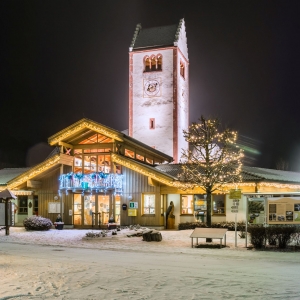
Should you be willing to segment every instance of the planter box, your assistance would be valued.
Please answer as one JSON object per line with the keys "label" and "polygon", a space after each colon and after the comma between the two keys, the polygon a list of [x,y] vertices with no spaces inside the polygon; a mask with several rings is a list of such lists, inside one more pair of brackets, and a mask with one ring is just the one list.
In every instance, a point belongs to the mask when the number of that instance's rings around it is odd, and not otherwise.
{"label": "planter box", "polygon": [[64,222],[54,222],[55,228],[58,230],[62,230],[64,226]]}

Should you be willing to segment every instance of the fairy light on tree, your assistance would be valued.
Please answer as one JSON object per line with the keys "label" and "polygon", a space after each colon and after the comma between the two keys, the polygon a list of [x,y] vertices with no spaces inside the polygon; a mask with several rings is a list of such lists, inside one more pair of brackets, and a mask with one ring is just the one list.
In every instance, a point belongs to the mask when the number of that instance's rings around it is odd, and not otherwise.
{"label": "fairy light on tree", "polygon": [[180,181],[185,183],[188,188],[198,186],[203,188],[207,195],[207,226],[211,228],[212,194],[213,192],[221,189],[223,185],[230,183],[236,183],[241,181],[241,174],[243,151],[236,146],[237,133],[228,129],[219,132],[218,130],[221,126],[218,119],[205,119],[202,115],[198,123],[192,123],[188,131],[183,131],[184,137],[190,146],[190,150],[183,150],[181,160],[181,167],[182,171],[179,176]]}

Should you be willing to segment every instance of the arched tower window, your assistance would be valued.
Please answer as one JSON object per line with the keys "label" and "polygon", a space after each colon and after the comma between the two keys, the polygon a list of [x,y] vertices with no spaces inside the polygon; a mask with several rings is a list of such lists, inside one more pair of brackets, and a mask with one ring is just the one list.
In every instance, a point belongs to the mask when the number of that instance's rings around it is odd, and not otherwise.
{"label": "arched tower window", "polygon": [[158,54],[157,57],[157,71],[161,71],[162,69],[162,55]]}
{"label": "arched tower window", "polygon": [[184,79],[185,77],[185,65],[181,60],[180,62],[180,74]]}
{"label": "arched tower window", "polygon": [[144,68],[145,72],[150,72],[151,70],[151,61],[149,57],[150,56],[146,56],[144,59],[145,69]]}
{"label": "arched tower window", "polygon": [[152,55],[151,57],[147,56],[144,57],[144,67],[145,65],[144,72],[162,71],[162,55],[160,54],[156,55]]}

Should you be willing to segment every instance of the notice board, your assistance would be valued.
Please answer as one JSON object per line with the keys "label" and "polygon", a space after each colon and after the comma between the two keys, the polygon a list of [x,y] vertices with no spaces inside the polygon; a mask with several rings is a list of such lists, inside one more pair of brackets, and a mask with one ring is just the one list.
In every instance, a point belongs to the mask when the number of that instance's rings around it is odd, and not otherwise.
{"label": "notice board", "polygon": [[267,223],[271,225],[272,224],[300,224],[300,197],[281,197],[277,198],[267,198]]}

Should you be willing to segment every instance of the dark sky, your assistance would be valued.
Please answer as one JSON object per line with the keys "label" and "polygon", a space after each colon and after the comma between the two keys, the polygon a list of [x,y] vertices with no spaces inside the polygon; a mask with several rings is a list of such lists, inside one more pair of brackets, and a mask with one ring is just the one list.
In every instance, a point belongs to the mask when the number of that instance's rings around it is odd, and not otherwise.
{"label": "dark sky", "polygon": [[224,125],[238,131],[243,144],[256,149],[251,162],[255,166],[274,168],[280,160],[288,161],[290,170],[300,171],[300,128],[299,124],[300,52],[300,0],[266,1],[262,0],[254,1],[213,1],[139,0],[63,1],[59,0],[27,1],[1,0],[0,5],[0,108],[1,120],[0,167],[30,165],[45,157],[49,151],[45,144],[48,137],[84,117],[88,118],[119,130],[128,129],[128,49],[137,23],[141,23],[144,28],[178,23],[183,16],[186,23],[190,65],[190,121],[196,121],[201,114],[207,117],[218,117]]}

